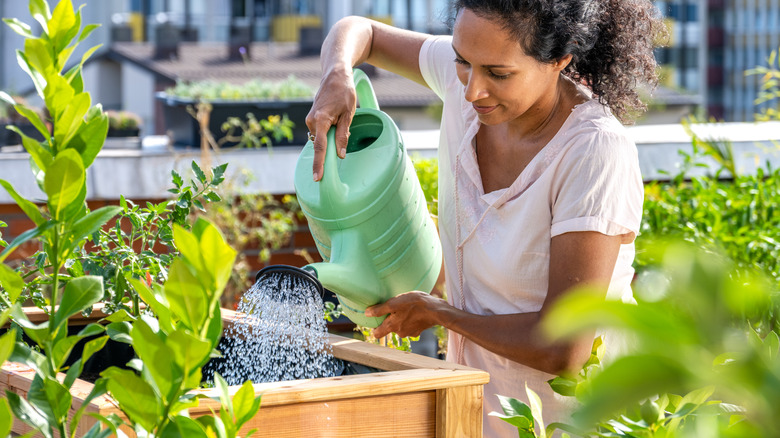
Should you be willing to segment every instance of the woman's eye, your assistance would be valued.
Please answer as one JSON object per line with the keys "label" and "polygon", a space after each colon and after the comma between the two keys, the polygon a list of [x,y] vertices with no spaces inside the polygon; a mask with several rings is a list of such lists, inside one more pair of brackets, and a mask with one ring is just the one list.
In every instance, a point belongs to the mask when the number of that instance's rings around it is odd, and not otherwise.
{"label": "woman's eye", "polygon": [[491,71],[488,72],[490,76],[496,79],[506,79],[511,75],[509,74],[497,74]]}
{"label": "woman's eye", "polygon": [[460,58],[455,58],[454,61],[456,64],[465,65],[470,65],[466,61]]}

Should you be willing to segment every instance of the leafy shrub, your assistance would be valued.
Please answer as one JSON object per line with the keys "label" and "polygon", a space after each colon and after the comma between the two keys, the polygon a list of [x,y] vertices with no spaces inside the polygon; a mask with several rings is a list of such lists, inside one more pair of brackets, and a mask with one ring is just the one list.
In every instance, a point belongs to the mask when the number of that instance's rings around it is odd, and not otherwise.
{"label": "leafy shrub", "polygon": [[285,81],[274,82],[261,79],[255,79],[243,84],[234,84],[226,82],[208,81],[196,81],[190,82],[180,81],[173,87],[166,89],[166,95],[203,101],[228,100],[232,101],[251,100],[276,100],[310,98],[314,96],[314,90],[291,74]]}

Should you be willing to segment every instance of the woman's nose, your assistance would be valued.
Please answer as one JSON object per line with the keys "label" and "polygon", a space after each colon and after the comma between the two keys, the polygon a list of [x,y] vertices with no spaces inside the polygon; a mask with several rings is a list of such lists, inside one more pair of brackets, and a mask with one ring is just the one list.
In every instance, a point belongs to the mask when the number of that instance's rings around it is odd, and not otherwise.
{"label": "woman's nose", "polygon": [[478,100],[488,96],[488,92],[484,86],[484,82],[473,72],[470,72],[465,88],[465,99],[469,102],[474,102]]}

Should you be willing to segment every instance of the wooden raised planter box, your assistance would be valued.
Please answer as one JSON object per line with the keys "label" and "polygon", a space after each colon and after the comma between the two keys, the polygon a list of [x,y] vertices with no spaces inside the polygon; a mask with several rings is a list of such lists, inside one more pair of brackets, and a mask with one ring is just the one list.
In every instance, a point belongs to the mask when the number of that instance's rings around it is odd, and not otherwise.
{"label": "wooden raised planter box", "polygon": [[[339,437],[482,437],[483,386],[490,379],[486,372],[428,357],[401,351],[335,335],[329,335],[334,355],[343,360],[383,370],[377,373],[255,384],[256,394],[263,394],[259,413],[243,427],[241,434],[257,427],[256,437],[311,437],[316,436]],[[0,370],[0,390],[8,389],[22,395],[28,392],[34,373],[29,367],[7,361]],[[105,395],[92,401],[86,412],[122,415],[110,396]],[[91,390],[93,384],[78,379],[72,388],[74,412]],[[211,415],[212,410],[219,411],[219,402],[203,399],[197,408],[190,409],[190,416]],[[77,436],[83,436],[97,420],[85,414],[79,425]],[[222,313],[225,326],[231,325],[236,313],[223,308]],[[15,420],[13,431],[22,435],[30,430],[24,423]],[[217,389],[205,389],[198,392],[218,398]],[[102,313],[98,309],[92,314],[99,319]],[[85,318],[71,324],[85,324]],[[135,436],[131,430],[125,429],[128,436]],[[240,387],[231,387],[235,392]]]}

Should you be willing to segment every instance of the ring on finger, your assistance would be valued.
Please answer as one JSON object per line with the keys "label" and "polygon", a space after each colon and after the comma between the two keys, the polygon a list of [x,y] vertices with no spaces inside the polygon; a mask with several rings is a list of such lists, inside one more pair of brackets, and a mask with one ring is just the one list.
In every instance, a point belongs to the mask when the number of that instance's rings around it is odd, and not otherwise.
{"label": "ring on finger", "polygon": [[310,132],[307,133],[308,139],[309,141],[313,142],[315,139],[315,135]]}

